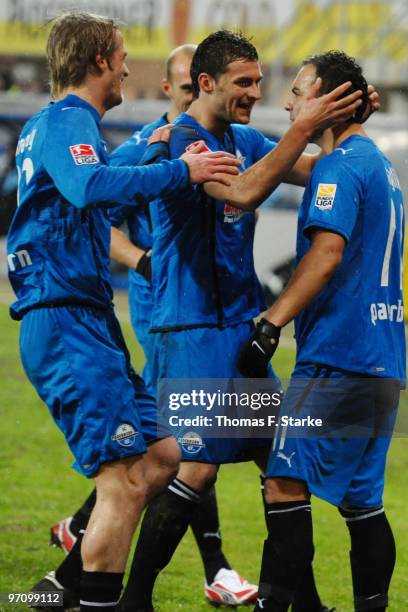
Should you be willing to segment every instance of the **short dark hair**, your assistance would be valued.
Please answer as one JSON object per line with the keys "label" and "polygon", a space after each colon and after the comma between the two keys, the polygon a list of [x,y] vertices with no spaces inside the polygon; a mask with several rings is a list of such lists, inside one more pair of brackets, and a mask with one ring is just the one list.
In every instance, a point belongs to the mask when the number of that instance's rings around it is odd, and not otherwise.
{"label": "short dark hair", "polygon": [[356,110],[354,116],[348,121],[361,123],[363,120],[363,116],[368,104],[368,98],[367,83],[362,73],[362,69],[356,62],[354,58],[349,56],[343,52],[336,50],[332,50],[327,52],[308,57],[302,62],[302,66],[311,64],[315,66],[316,70],[316,77],[320,77],[322,81],[321,95],[327,93],[346,81],[351,81],[352,84],[342,97],[344,97],[357,90],[362,89],[362,103]]}
{"label": "short dark hair", "polygon": [[229,63],[239,60],[258,61],[258,54],[256,49],[249,39],[240,32],[236,33],[223,29],[211,34],[200,43],[197,48],[192,61],[191,69],[191,73],[193,92],[194,97],[198,97],[199,93],[199,87],[198,78],[201,73],[206,73],[216,79],[222,74],[226,72]]}

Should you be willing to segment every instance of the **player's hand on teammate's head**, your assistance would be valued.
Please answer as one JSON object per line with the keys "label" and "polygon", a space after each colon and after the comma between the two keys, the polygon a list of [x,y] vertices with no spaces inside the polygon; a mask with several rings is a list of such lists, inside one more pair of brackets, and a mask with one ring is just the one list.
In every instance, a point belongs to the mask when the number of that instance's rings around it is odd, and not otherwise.
{"label": "player's hand on teammate's head", "polygon": [[164,142],[169,143],[171,129],[173,128],[173,124],[167,124],[155,129],[152,133],[148,140],[148,145],[158,142]]}
{"label": "player's hand on teammate's head", "polygon": [[349,94],[344,97],[340,97],[350,88],[351,82],[347,81],[326,94],[318,96],[322,82],[319,77],[311,88],[308,96],[304,104],[297,115],[295,122],[303,122],[311,136],[311,140],[317,134],[321,133],[326,129],[345,122],[354,116],[356,110],[361,104],[362,90],[357,90]]}
{"label": "player's hand on teammate's head", "polygon": [[240,350],[237,363],[238,369],[243,376],[250,378],[268,378],[268,366],[270,361],[278,346],[280,335],[280,327],[276,326],[266,319],[262,318],[257,324],[254,332]]}
{"label": "player's hand on teammate's head", "polygon": [[241,163],[233,154],[221,151],[216,152],[206,152],[198,154],[189,152],[184,154],[180,158],[188,165],[190,177],[190,182],[194,184],[199,184],[211,181],[215,181],[227,186],[231,184],[228,175],[238,175]]}
{"label": "player's hand on teammate's head", "polygon": [[365,110],[360,122],[363,123],[375,112],[381,108],[380,97],[378,92],[373,85],[368,85],[368,103]]}

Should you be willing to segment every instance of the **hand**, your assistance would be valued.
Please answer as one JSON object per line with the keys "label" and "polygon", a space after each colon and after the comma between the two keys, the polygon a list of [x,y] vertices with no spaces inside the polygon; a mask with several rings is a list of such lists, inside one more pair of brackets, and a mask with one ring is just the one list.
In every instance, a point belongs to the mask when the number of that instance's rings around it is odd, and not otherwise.
{"label": "hand", "polygon": [[359,123],[364,123],[374,112],[378,111],[381,107],[380,98],[379,94],[376,89],[372,85],[368,85],[368,103],[363,115]]}
{"label": "hand", "polygon": [[311,88],[311,92],[295,120],[294,124],[302,122],[306,126],[311,138],[317,133],[321,133],[326,129],[332,127],[337,124],[343,123],[354,116],[356,110],[361,104],[362,91],[358,90],[342,98],[337,99],[350,88],[351,82],[347,81],[330,92],[318,97],[317,96],[322,84],[320,76]]}
{"label": "hand", "polygon": [[156,128],[148,139],[148,145],[152,144],[156,142],[164,142],[169,143],[171,129],[173,128],[173,124],[166,124],[166,125]]}
{"label": "hand", "polygon": [[145,251],[139,260],[135,268],[135,271],[142,275],[149,283],[151,283],[152,277],[151,259],[152,253],[152,249],[147,250],[149,251]]}
{"label": "hand", "polygon": [[230,187],[231,183],[226,175],[238,175],[241,162],[233,155],[226,152],[220,151],[216,152],[201,153],[198,155],[195,153],[185,153],[180,158],[188,165],[190,177],[190,182],[194,184],[200,184],[209,181],[214,181]]}
{"label": "hand", "polygon": [[264,378],[268,377],[268,365],[279,343],[280,332],[280,328],[263,318],[257,324],[254,332],[246,343],[241,348],[238,358],[238,369],[242,375],[251,378]]}

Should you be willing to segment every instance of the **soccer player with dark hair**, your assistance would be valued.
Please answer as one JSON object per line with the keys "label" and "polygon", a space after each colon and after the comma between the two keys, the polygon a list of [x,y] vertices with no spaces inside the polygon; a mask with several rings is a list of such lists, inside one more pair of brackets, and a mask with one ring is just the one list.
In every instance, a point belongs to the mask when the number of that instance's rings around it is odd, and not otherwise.
{"label": "soccer player with dark hair", "polygon": [[[262,292],[254,270],[253,247],[255,217],[253,212],[244,213],[233,205],[235,201],[254,209],[284,179],[304,185],[317,158],[301,154],[312,134],[339,119],[351,116],[359,105],[357,91],[338,102],[336,98],[348,89],[349,83],[320,98],[310,97],[306,108],[289,129],[278,145],[248,126],[253,106],[260,97],[261,72],[255,47],[243,35],[220,31],[209,36],[199,45],[193,58],[191,71],[194,90],[197,96],[188,111],[175,119],[169,146],[170,159],[178,158],[188,148],[221,149],[235,153],[243,162],[242,173],[230,180],[230,186],[220,189],[213,183],[204,184],[204,192],[189,188],[177,197],[160,198],[150,204],[153,226],[152,266],[154,299],[151,330],[155,334],[154,349],[159,378],[233,378],[239,376],[236,361],[239,348],[253,328],[252,318],[264,308]],[[170,488],[151,503],[144,517],[129,579],[120,607],[124,611],[151,611],[154,582],[160,570],[166,566],[189,524],[202,494],[214,483],[219,464],[255,459],[262,469],[265,465],[270,445],[265,440],[205,439],[192,453],[187,444],[182,445],[183,457],[180,472]],[[309,563],[309,577],[301,576],[313,588],[305,589],[297,611],[307,604],[315,611],[323,609],[314,585]],[[239,597],[228,600],[219,592],[219,603],[240,604]]]}
{"label": "soccer player with dark hair", "polygon": [[[100,130],[100,121],[105,112],[122,101],[122,84],[128,74],[123,38],[114,20],[79,12],[65,14],[54,20],[46,45],[54,100],[26,123],[17,144],[16,159],[19,177],[19,205],[10,227],[7,248],[10,280],[17,297],[10,310],[13,319],[22,320],[20,332],[20,351],[26,373],[63,433],[75,458],[75,469],[96,482],[97,498],[82,544],[81,612],[114,610],[120,594],[123,574],[133,533],[147,498],[168,484],[178,465],[179,449],[169,432],[157,432],[155,402],[131,367],[128,352],[113,312],[109,268],[110,223],[107,209],[118,204],[136,206],[157,195],[179,191],[192,182],[208,181],[218,171],[236,172],[236,160],[224,153],[208,154],[200,161],[197,155],[148,167],[111,168]],[[146,445],[155,441],[149,452]]]}
{"label": "soccer player with dark hair", "polygon": [[[335,149],[315,165],[307,185],[299,212],[297,246],[297,267],[287,287],[257,326],[256,331],[242,348],[239,358],[239,370],[249,377],[263,377],[278,345],[281,328],[294,319],[297,344],[296,364],[281,412],[286,420],[274,442],[266,472],[265,490],[268,537],[264,545],[257,612],[286,612],[294,599],[301,575],[314,557],[310,495],[315,495],[338,507],[349,530],[351,542],[350,555],[355,611],[384,612],[388,604],[388,591],[395,561],[394,538],[383,507],[384,470],[401,388],[406,382],[406,362],[402,288],[402,265],[404,214],[402,194],[395,170],[361,126],[368,97],[367,84],[360,68],[353,59],[338,50],[305,59],[293,84],[291,97],[287,107],[292,121],[296,121],[318,79],[323,93],[347,79],[352,83],[351,88],[363,92],[363,103],[351,118],[333,127]],[[293,419],[319,417],[327,426],[319,438],[311,430],[296,434]]]}
{"label": "soccer player with dark hair", "polygon": [[[118,207],[111,214],[112,227],[111,240],[111,257],[129,267],[129,306],[133,330],[142,346],[146,357],[146,363],[143,372],[143,377],[150,392],[155,396],[157,391],[157,364],[154,353],[154,345],[156,334],[149,333],[153,308],[153,295],[151,283],[151,257],[153,242],[150,214],[148,206],[143,210],[139,209],[136,213],[125,207]],[[241,593],[242,602],[254,601],[258,588],[244,579],[232,568],[223,552],[215,487],[211,487],[201,498],[190,524],[199,548],[205,571],[205,594],[208,600],[213,602],[212,589],[216,582],[219,591],[226,591],[226,597],[233,598],[236,593]],[[169,110],[158,120],[146,126],[136,135],[117,148],[111,156],[111,165],[127,165],[139,162],[148,138],[156,128],[172,123],[180,113],[187,111],[193,99],[192,82],[190,72],[191,62],[197,47],[187,44],[174,49],[166,60],[166,76],[162,82],[163,93],[171,100]],[[132,243],[117,227],[125,221],[128,225]],[[140,156],[139,161],[133,156]]]}

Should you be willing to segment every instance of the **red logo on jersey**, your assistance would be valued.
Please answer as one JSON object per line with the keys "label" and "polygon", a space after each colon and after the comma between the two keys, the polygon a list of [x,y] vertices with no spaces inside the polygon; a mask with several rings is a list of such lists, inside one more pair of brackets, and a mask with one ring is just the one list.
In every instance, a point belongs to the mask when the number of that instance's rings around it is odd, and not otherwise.
{"label": "red logo on jersey", "polygon": [[92,145],[86,144],[77,144],[69,147],[72,156],[76,165],[91,164],[95,164],[99,163],[99,159]]}
{"label": "red logo on jersey", "polygon": [[210,152],[209,148],[206,144],[204,140],[199,140],[192,143],[186,147],[185,152],[190,152],[194,149],[200,145],[201,145],[198,151],[199,153]]}
{"label": "red logo on jersey", "polygon": [[244,213],[244,211],[240,209],[235,207],[228,203],[225,203],[224,210],[224,222],[229,223],[234,223],[240,219]]}

